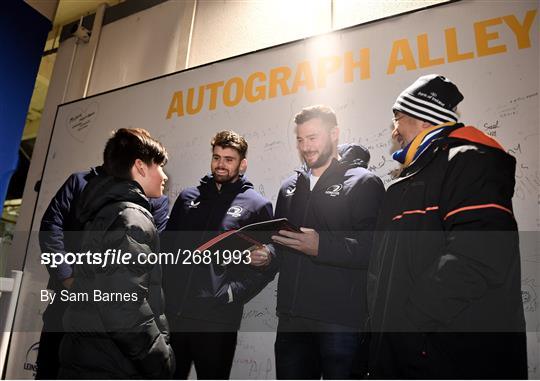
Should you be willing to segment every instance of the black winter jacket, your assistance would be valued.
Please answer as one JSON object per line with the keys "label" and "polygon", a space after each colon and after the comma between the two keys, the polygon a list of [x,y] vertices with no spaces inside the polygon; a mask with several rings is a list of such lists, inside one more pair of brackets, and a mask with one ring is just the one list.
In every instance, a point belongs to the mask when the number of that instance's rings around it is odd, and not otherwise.
{"label": "black winter jacket", "polygon": [[[398,180],[387,191],[378,221],[374,248],[369,270],[368,293],[371,327],[375,332],[507,332],[524,335],[525,324],[520,289],[520,261],[517,228],[512,209],[512,197],[514,190],[515,159],[509,155],[493,140],[474,128],[457,124],[445,129],[410,166],[404,169]],[[492,360],[490,375],[506,378],[516,376],[497,372],[498,367],[508,366],[515,369],[515,364],[509,364],[510,358],[523,362],[516,367],[526,370],[525,341],[507,334],[498,337],[496,346],[486,340],[481,352],[487,357],[505,359],[505,361]],[[456,356],[477,356],[478,346],[469,346],[459,338],[454,344],[447,342],[438,344],[456,360]],[[376,342],[374,348],[381,348]]]}
{"label": "black winter jacket", "polygon": [[512,210],[512,198],[514,187],[515,159],[496,146],[494,141],[476,129],[459,124],[444,130],[422,155],[403,171],[398,181],[388,188],[378,222],[376,240],[369,272],[369,298],[373,329],[384,331],[440,329],[452,331],[474,331],[521,330],[524,326],[520,287],[520,266],[517,227]]}
{"label": "black winter jacket", "polygon": [[[115,264],[109,263],[105,266],[84,263],[75,265],[74,283],[70,292],[88,295],[88,301],[72,301],[63,317],[65,333],[60,350],[61,378],[169,378],[174,370],[174,356],[168,342],[168,327],[163,312],[160,266],[143,263],[136,257],[140,253],[158,252],[159,239],[150,210],[150,205],[141,188],[136,182],[116,179],[112,177],[99,176],[89,182],[82,193],[77,209],[77,216],[84,225],[85,234],[81,247],[82,251],[105,253],[107,249],[114,249],[134,255],[128,264]],[[95,298],[96,289],[103,295],[110,295],[114,301],[101,301]]]}
{"label": "black winter jacket", "polygon": [[366,274],[372,242],[373,231],[380,203],[384,193],[384,187],[380,179],[365,168],[369,160],[369,153],[363,147],[356,145],[340,146],[341,161],[334,160],[320,178],[312,191],[310,189],[309,175],[305,169],[300,170],[284,182],[279,193],[276,208],[276,218],[285,217],[297,226],[315,229],[319,234],[319,247],[318,256],[312,257],[281,247],[277,247],[280,274],[278,288],[277,310],[279,315],[297,316],[357,328],[363,327],[367,316],[366,299]]}
{"label": "black winter jacket", "polygon": [[[86,171],[73,173],[65,182],[52,199],[43,215],[41,222],[39,236],[40,247],[42,252],[63,253],[76,251],[80,244],[81,236],[80,232],[83,228],[82,224],[76,217],[76,206],[79,198],[84,188],[89,181],[99,175],[105,175],[103,166],[93,167]],[[161,197],[149,199],[155,223],[159,232],[164,229],[168,218],[168,199],[166,195]],[[50,277],[47,288],[57,291],[63,290],[62,281],[72,276],[73,272],[72,266],[64,263],[54,268],[47,265]]]}
{"label": "black winter jacket", "polygon": [[[194,264],[194,259],[187,254],[217,235],[226,231],[237,229],[252,223],[273,219],[272,204],[253,189],[253,185],[242,176],[236,182],[223,184],[219,192],[212,177],[205,176],[198,187],[193,187],[183,190],[176,201],[164,233],[161,235],[163,244],[162,251],[176,253],[181,250],[180,261],[176,264],[167,264],[164,268],[164,287],[166,298],[166,312],[173,331],[185,329],[174,323],[180,318],[193,320],[196,327],[211,330],[216,322],[220,330],[236,331],[240,325],[244,304],[264,288],[273,278],[274,274],[268,269],[260,270],[246,264],[222,266],[215,263],[207,264]],[[229,303],[228,287],[232,290],[233,301]],[[189,263],[183,264],[184,259]]]}

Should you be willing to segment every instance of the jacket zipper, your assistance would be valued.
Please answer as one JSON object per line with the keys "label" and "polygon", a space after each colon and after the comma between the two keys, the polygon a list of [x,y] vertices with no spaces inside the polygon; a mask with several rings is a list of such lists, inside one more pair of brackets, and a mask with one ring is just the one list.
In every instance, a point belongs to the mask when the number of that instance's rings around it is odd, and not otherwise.
{"label": "jacket zipper", "polygon": [[[300,271],[300,266],[302,258],[300,255],[297,260],[297,267],[298,269],[296,273],[295,280],[295,284],[294,289],[293,298],[291,306],[291,315],[294,316],[294,309],[296,302],[298,291],[299,277]],[[300,226],[304,226],[306,221],[307,215],[309,209],[311,197],[313,192],[311,189],[308,196],[307,201],[302,220],[302,225]]]}
{"label": "jacket zipper", "polygon": [[[196,265],[192,264],[188,276],[188,280],[183,295],[177,315],[178,316],[180,317],[183,311],[183,308],[187,298],[188,292],[190,288],[192,280],[192,276]],[[204,237],[205,232],[209,229],[208,228],[210,221],[210,216],[212,216],[214,212],[216,205],[216,203],[214,202],[211,209],[209,214],[207,220],[205,227],[201,234],[200,238]]]}
{"label": "jacket zipper", "polygon": [[[334,169],[332,169],[332,165],[328,168],[327,168],[313,188],[313,189],[309,191],[307,201],[302,220],[302,225],[300,226],[305,226],[308,211],[309,211],[310,204],[313,193],[320,188],[321,184],[322,184],[321,180],[325,180]],[[296,302],[298,291],[298,287],[300,270],[297,270],[295,280],[295,284],[292,303],[290,310],[290,314],[294,317],[294,309]],[[300,264],[302,257],[299,257],[297,263],[298,269],[300,268]],[[309,186],[309,179],[304,177],[308,182],[308,188]],[[300,176],[304,175],[300,174]]]}

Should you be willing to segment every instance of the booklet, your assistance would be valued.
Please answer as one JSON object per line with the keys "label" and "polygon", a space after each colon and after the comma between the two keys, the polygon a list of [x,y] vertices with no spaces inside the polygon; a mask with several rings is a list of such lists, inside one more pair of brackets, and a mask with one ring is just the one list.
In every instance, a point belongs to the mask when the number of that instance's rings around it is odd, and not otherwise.
{"label": "booklet", "polygon": [[226,249],[231,250],[245,250],[253,246],[259,246],[272,242],[271,236],[277,235],[279,230],[287,230],[295,232],[301,232],[301,229],[289,222],[287,218],[280,218],[251,224],[245,226],[239,229],[225,232],[217,236],[198,247],[196,250],[200,251],[209,250],[222,250]]}

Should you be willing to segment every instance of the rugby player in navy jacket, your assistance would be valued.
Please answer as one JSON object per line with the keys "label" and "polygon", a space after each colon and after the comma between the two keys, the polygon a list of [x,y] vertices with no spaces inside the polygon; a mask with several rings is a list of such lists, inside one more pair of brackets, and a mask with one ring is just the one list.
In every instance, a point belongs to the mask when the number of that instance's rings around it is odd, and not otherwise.
{"label": "rugby player in navy jacket", "polygon": [[[244,304],[266,286],[273,278],[273,272],[267,267],[257,268],[245,263],[224,265],[213,262],[209,264],[195,264],[195,260],[187,254],[178,264],[165,264],[164,279],[164,288],[166,299],[166,312],[171,328],[171,342],[177,358],[176,379],[186,379],[193,362],[199,379],[228,379],[230,373]],[[274,218],[271,203],[254,190],[252,184],[242,175],[247,167],[247,143],[243,137],[232,131],[221,131],[212,140],[211,174],[202,178],[199,186],[185,189],[179,196],[171,212],[171,217],[162,236],[162,251],[176,253],[180,248],[185,255],[222,232]],[[262,263],[270,254],[268,249],[262,247],[251,252],[250,258],[254,264]]]}
{"label": "rugby player in navy jacket", "polygon": [[[77,251],[81,237],[82,225],[75,216],[75,207],[80,195],[89,181],[98,176],[107,174],[101,165],[82,172],[73,173],[68,178],[50,202],[41,220],[39,236],[40,247],[42,252],[63,253]],[[58,353],[63,334],[62,320],[67,304],[59,301],[49,304],[43,315],[44,326],[40,338],[40,342],[37,359],[37,366],[36,379],[55,379],[59,370]],[[62,290],[70,287],[73,281],[73,266],[66,264],[60,264],[56,267],[46,266],[50,276],[47,288],[58,293]],[[155,224],[159,232],[164,229],[168,218],[168,199],[166,195],[161,197],[149,199]]]}
{"label": "rugby player in navy jacket", "polygon": [[302,228],[302,233],[282,231],[273,239],[281,245],[278,249],[279,275],[277,308],[279,321],[275,347],[277,379],[317,379],[321,378],[344,379],[352,377],[353,366],[361,348],[359,331],[363,329],[367,318],[366,289],[366,275],[376,217],[384,192],[383,182],[366,168],[370,155],[363,147],[356,145],[337,147],[339,133],[334,111],[325,105],[304,108],[295,118],[298,150],[305,166],[284,182],[280,190],[276,207],[276,217],[286,217],[294,224]]}

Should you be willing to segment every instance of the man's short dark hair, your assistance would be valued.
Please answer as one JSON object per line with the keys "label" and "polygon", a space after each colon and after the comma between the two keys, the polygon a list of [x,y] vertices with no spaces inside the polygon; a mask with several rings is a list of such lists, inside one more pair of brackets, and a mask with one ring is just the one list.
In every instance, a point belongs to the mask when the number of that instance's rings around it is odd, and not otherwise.
{"label": "man's short dark hair", "polygon": [[306,122],[312,119],[319,118],[322,120],[323,124],[330,128],[337,126],[337,120],[336,115],[334,111],[331,107],[323,105],[314,105],[303,108],[299,113],[295,115],[294,121],[297,126]]}
{"label": "man's short dark hair", "polygon": [[247,154],[248,146],[247,142],[244,137],[237,133],[229,130],[225,130],[217,133],[212,139],[211,142],[212,149],[216,146],[223,148],[232,148],[236,150],[240,155],[241,159],[245,158]]}
{"label": "man's short dark hair", "polygon": [[131,179],[131,169],[138,158],[148,165],[156,164],[161,165],[166,163],[168,159],[168,154],[163,145],[152,137],[146,130],[139,128],[121,128],[113,133],[113,136],[107,141],[103,155],[103,160],[105,171],[112,176],[125,179]]}

